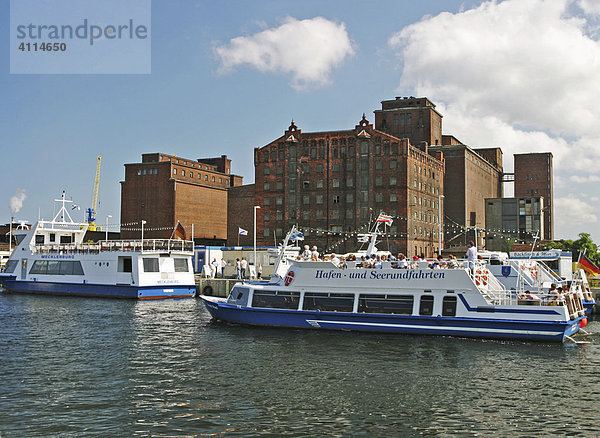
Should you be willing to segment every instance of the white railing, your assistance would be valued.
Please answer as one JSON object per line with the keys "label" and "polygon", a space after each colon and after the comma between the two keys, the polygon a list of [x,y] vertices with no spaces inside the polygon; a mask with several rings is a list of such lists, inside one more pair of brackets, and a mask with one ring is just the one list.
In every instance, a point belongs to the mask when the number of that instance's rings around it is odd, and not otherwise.
{"label": "white railing", "polygon": [[34,253],[47,254],[64,254],[87,253],[96,253],[108,251],[124,251],[129,252],[160,251],[169,252],[173,251],[193,253],[194,243],[190,241],[163,239],[144,239],[143,242],[140,240],[124,241],[101,241],[93,243],[71,244],[39,245],[35,245]]}

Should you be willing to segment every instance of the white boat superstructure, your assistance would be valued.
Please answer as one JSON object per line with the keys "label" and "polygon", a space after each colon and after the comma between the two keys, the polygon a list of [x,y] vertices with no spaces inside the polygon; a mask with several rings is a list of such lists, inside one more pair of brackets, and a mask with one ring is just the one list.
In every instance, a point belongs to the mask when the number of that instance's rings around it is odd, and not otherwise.
{"label": "white boat superstructure", "polygon": [[55,200],[63,204],[52,221],[39,220],[30,230],[15,230],[18,244],[0,276],[0,281],[9,292],[20,292],[147,299],[194,296],[196,290],[191,259],[193,252],[193,242],[178,240],[147,240],[83,242],[88,224],[74,222],[66,208],[67,201],[63,192],[62,200]]}

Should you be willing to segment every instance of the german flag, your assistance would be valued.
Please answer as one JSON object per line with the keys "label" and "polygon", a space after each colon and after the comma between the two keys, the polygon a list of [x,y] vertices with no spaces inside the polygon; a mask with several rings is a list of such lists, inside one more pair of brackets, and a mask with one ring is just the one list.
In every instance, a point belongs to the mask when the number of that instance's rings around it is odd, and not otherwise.
{"label": "german flag", "polygon": [[581,254],[579,262],[579,267],[583,269],[587,272],[592,274],[597,277],[600,272],[600,268],[597,267],[590,259],[585,256],[585,254]]}
{"label": "german flag", "polygon": [[186,233],[184,228],[179,221],[178,221],[173,233],[173,237],[177,240],[185,240],[186,238]]}

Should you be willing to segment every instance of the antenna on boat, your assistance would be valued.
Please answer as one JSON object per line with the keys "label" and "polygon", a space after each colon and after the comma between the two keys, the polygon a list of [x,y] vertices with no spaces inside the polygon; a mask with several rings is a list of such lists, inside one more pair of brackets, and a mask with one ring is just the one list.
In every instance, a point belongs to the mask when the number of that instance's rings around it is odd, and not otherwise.
{"label": "antenna on boat", "polygon": [[282,264],[286,264],[285,257],[285,252],[287,248],[289,240],[290,240],[291,236],[297,234],[297,230],[294,224],[291,229],[287,234],[283,242],[276,262],[273,271],[273,275],[277,274],[279,266]]}
{"label": "antenna on boat", "polygon": [[[67,223],[67,217],[69,223],[74,223],[65,206],[66,203],[73,203],[73,201],[66,199],[64,189],[61,196],[61,199],[56,199],[53,201],[63,203],[60,209],[53,219],[53,222],[58,222]],[[59,216],[60,216],[60,220],[57,220]]]}

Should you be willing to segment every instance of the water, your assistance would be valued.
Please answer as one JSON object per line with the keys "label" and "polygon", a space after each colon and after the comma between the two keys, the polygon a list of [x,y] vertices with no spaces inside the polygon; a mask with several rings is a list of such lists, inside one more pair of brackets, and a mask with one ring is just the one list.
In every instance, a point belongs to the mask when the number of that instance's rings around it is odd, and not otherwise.
{"label": "water", "polygon": [[594,333],[584,345],[488,341],[451,338],[252,328],[213,323],[199,299],[153,302],[0,294],[0,436],[248,436],[255,435],[278,436],[410,436],[417,435],[508,436],[599,435],[600,431],[600,322],[593,320],[587,328]]}

